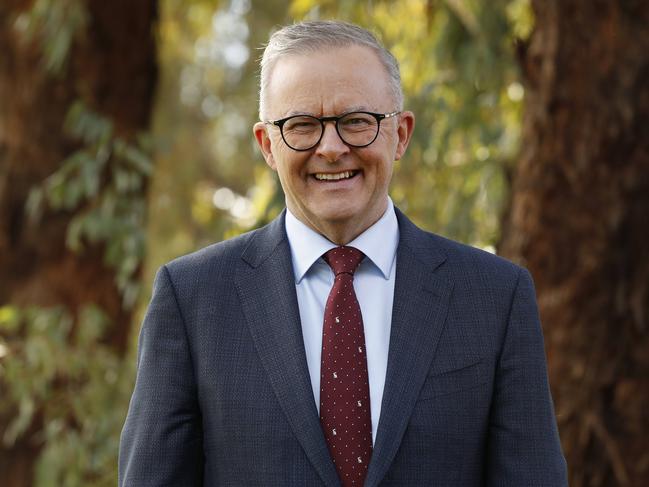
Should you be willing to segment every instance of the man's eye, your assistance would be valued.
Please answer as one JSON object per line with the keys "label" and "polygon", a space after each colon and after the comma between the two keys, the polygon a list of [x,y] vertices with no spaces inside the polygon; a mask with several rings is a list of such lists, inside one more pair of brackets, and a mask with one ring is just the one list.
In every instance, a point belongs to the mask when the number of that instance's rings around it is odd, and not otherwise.
{"label": "man's eye", "polygon": [[346,128],[353,128],[355,129],[371,127],[374,123],[374,121],[366,117],[354,116],[353,117],[347,118],[341,120],[342,125]]}
{"label": "man's eye", "polygon": [[314,130],[319,124],[317,121],[308,119],[298,119],[296,120],[291,120],[287,122],[285,126],[285,130],[293,131],[294,130],[304,131],[307,130]]}

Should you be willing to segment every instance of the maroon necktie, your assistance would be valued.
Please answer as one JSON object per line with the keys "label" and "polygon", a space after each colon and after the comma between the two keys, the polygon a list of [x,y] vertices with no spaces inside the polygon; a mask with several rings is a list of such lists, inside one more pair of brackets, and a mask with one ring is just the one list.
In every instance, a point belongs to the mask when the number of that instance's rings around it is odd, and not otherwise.
{"label": "maroon necktie", "polygon": [[353,286],[353,274],[365,255],[355,247],[336,247],[324,254],[324,258],[334,272],[335,280],[326,303],[324,318],[321,365],[320,404],[320,419],[329,450],[341,481],[344,487],[363,485],[372,452],[372,434],[368,376],[363,325],[360,307]]}

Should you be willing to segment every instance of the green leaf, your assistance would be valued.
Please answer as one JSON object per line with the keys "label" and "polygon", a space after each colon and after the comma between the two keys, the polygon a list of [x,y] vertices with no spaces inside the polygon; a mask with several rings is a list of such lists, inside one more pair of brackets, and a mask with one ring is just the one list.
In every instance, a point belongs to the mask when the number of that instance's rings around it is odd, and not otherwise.
{"label": "green leaf", "polygon": [[19,328],[21,323],[21,314],[18,308],[8,305],[0,307],[0,329],[10,333],[16,332]]}
{"label": "green leaf", "polygon": [[83,244],[82,242],[84,226],[84,216],[79,216],[72,219],[72,220],[68,226],[66,236],[66,247],[72,251],[78,253],[83,249]]}
{"label": "green leaf", "polygon": [[76,345],[81,348],[84,349],[96,343],[103,335],[109,324],[108,316],[97,305],[87,305],[82,308],[79,319],[76,336]]}
{"label": "green leaf", "polygon": [[153,172],[153,165],[151,160],[149,156],[145,153],[136,147],[131,145],[125,146],[124,154],[124,158],[136,169],[143,175],[150,176]]}
{"label": "green leaf", "polygon": [[43,209],[44,195],[44,191],[42,187],[31,188],[25,206],[27,215],[30,221],[35,222],[41,219]]}
{"label": "green leaf", "polygon": [[30,397],[23,397],[20,401],[17,415],[7,428],[3,437],[3,442],[5,446],[10,447],[14,445],[19,436],[26,431],[30,424],[35,411],[35,405],[34,400]]}

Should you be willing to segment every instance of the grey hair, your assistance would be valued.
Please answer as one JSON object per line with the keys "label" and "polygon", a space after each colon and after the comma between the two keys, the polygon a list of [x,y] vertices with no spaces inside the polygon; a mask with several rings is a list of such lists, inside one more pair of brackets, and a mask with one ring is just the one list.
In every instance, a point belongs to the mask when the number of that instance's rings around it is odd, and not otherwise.
{"label": "grey hair", "polygon": [[398,61],[376,38],[372,33],[354,24],[333,20],[324,21],[308,21],[286,26],[272,34],[260,60],[260,77],[259,110],[260,119],[264,120],[265,96],[273,68],[281,57],[289,55],[301,55],[315,52],[328,48],[347,47],[355,45],[367,47],[376,53],[386,72],[389,76],[390,86],[398,110],[402,110],[403,100],[403,95]]}

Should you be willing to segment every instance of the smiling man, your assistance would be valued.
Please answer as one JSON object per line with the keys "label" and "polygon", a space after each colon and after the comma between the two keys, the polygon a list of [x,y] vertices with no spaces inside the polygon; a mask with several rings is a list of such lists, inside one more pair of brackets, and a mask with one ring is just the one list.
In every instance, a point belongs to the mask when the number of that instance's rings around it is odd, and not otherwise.
{"label": "smiling man", "polygon": [[393,166],[405,153],[414,127],[414,114],[404,109],[397,61],[369,32],[355,25],[332,21],[295,24],[273,33],[261,61],[260,120],[252,129],[267,164],[277,173],[286,198],[286,210],[268,226],[173,261],[160,269],[140,336],[137,379],[120,445],[120,486],[444,486],[567,486],[567,480],[548,385],[542,336],[530,273],[500,258],[420,230],[395,208],[388,195]]}

